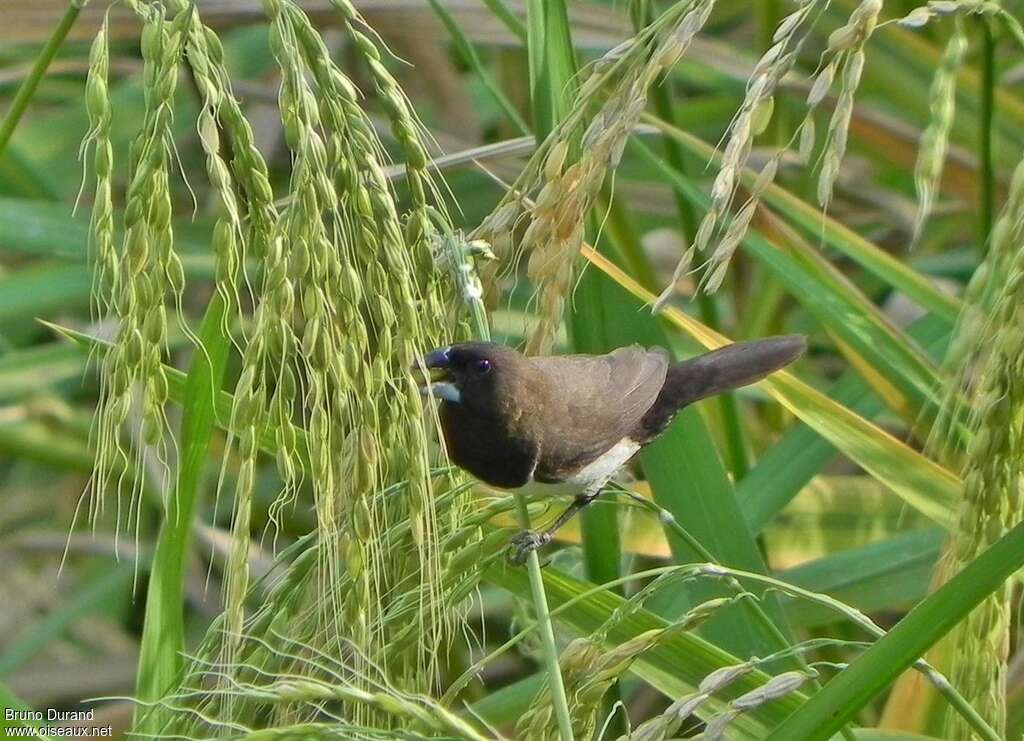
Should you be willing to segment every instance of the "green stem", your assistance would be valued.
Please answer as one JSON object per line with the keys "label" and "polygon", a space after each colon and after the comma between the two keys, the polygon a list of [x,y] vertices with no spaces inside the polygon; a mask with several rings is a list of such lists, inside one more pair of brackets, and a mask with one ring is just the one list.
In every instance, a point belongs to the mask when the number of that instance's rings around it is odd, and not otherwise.
{"label": "green stem", "polygon": [[978,214],[978,249],[983,255],[986,251],[993,224],[995,180],[993,163],[992,136],[994,120],[995,92],[995,42],[991,28],[987,19],[979,16],[978,22],[981,41],[981,69],[982,73],[981,90],[980,134],[978,144],[978,155],[980,171]]}
{"label": "green stem", "polygon": [[[535,550],[528,554],[527,566],[537,625],[542,641],[544,661],[562,741],[573,741],[572,727],[564,685],[560,672],[559,657],[549,609],[546,597],[538,554]],[[444,233],[450,257],[454,265],[467,264],[470,270],[455,269],[458,292],[463,298],[475,296],[467,301],[467,308],[477,336],[483,340],[490,340],[490,331],[485,308],[478,291],[466,291],[467,285],[464,281],[478,281],[473,264],[473,257],[469,254],[442,217],[436,221]],[[520,491],[515,491],[514,496],[521,526],[527,530],[531,528],[526,496]]]}
{"label": "green stem", "polygon": [[[575,98],[573,82],[577,70],[575,52],[572,44],[567,11],[563,0],[527,0],[527,45],[534,133],[538,146],[547,137],[571,107]],[[561,741],[573,741],[572,725],[563,681],[561,676],[556,645],[537,552],[529,553],[527,565],[536,618],[544,649],[544,659]],[[518,491],[515,495],[522,525],[529,529],[529,519],[525,497]]]}
{"label": "green stem", "polygon": [[544,140],[571,109],[575,101],[578,70],[575,53],[572,43],[567,10],[563,0],[527,0],[528,55],[534,130],[538,145]]}
{"label": "green stem", "polygon": [[[551,617],[547,602],[538,554],[535,549],[528,555],[527,566],[531,591],[538,630],[542,639],[544,660],[554,708],[562,741],[574,741],[570,714],[558,658],[558,650],[555,641]],[[520,523],[526,529],[530,529],[530,521],[526,497],[517,490],[515,497]]]}
{"label": "green stem", "polygon": [[14,99],[4,119],[0,125],[0,156],[4,152],[8,143],[46,71],[76,20],[84,3],[79,0],[71,0],[59,22],[36,59],[28,75],[19,87]]}
{"label": "green stem", "polygon": [[[773,732],[768,741],[813,741],[827,738],[845,723],[853,720],[859,711],[961,621],[979,604],[1024,565],[1024,522],[1017,525],[934,593],[915,607],[892,629],[846,669],[841,672]],[[1000,736],[982,724],[974,722],[973,727],[982,738],[996,741]]]}
{"label": "green stem", "polygon": [[[214,293],[207,307],[200,329],[200,346],[195,349],[185,384],[180,447],[181,455],[174,489],[168,493],[166,511],[158,535],[148,587],[139,662],[136,695],[143,704],[158,701],[179,676],[184,648],[184,567],[198,501],[198,495],[216,419],[215,396],[223,382],[230,343],[223,333],[225,306],[220,294]],[[136,732],[159,732],[158,721],[145,710],[137,712]]]}
{"label": "green stem", "polygon": [[1006,33],[1024,50],[1024,28],[1016,18],[1004,9],[999,9],[996,16]]}

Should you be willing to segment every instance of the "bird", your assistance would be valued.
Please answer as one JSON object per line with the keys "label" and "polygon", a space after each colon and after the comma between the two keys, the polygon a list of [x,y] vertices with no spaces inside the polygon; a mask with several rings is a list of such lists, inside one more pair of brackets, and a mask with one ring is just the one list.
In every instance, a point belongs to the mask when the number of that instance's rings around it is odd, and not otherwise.
{"label": "bird", "polygon": [[483,482],[498,489],[517,489],[532,483],[570,485],[578,492],[569,506],[542,532],[526,530],[509,541],[509,561],[521,566],[531,552],[550,542],[557,530],[599,495],[610,479],[644,447],[662,435],[680,410],[699,400],[752,384],[797,360],[806,350],[806,339],[800,335],[785,335],[732,344],[679,362],[672,362],[666,349],[629,345],[601,355],[525,356],[513,348],[496,342],[464,342],[433,349],[412,366],[427,374],[419,392],[439,401],[438,417],[449,460]]}

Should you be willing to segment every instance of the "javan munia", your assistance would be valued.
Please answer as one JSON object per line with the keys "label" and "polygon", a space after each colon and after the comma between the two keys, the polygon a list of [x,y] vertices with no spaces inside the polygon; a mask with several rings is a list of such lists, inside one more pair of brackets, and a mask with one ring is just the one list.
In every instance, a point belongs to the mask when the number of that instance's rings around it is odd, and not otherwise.
{"label": "javan munia", "polygon": [[698,400],[753,383],[796,360],[807,347],[803,336],[782,336],[738,343],[680,362],[671,363],[666,350],[626,346],[605,355],[583,355],[528,357],[507,346],[486,342],[468,342],[440,348],[427,354],[421,361],[434,379],[421,390],[440,400],[440,421],[449,459],[490,486],[515,490],[531,482],[573,484],[581,492],[545,532],[523,532],[512,541],[510,559],[521,564],[528,553],[548,543],[557,529],[600,494],[609,479],[643,447],[659,436],[682,408]]}

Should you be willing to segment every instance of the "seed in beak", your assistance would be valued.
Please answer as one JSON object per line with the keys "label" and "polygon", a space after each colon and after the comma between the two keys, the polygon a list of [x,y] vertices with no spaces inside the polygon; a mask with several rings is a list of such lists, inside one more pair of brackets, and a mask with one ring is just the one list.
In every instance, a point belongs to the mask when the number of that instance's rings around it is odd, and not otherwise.
{"label": "seed in beak", "polygon": [[433,351],[424,356],[419,363],[415,364],[414,369],[418,368],[427,370],[428,383],[420,386],[420,393],[425,396],[432,396],[453,403],[460,403],[462,394],[453,382],[455,378],[450,369],[450,347],[444,347]]}

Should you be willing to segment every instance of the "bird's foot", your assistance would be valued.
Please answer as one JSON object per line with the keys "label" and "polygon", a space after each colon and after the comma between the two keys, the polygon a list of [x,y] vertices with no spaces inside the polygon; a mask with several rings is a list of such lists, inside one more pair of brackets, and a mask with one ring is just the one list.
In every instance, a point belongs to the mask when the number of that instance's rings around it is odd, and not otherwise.
{"label": "bird's foot", "polygon": [[548,533],[540,533],[530,530],[524,530],[511,539],[509,543],[508,560],[512,565],[521,566],[525,563],[530,553],[537,550],[547,544],[553,537]]}

